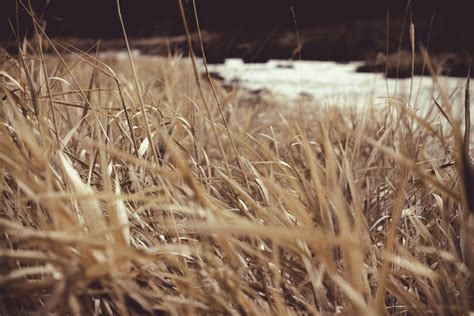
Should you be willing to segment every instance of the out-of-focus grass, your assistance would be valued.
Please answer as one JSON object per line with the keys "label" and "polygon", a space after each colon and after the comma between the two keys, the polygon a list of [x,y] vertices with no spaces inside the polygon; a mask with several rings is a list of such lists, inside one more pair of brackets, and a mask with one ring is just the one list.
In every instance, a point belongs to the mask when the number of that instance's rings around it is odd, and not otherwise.
{"label": "out-of-focus grass", "polygon": [[[37,45],[24,45],[20,57],[2,56],[0,76],[1,101],[0,108],[0,314],[11,315],[35,312],[66,314],[259,314],[400,314],[466,314],[470,309],[470,270],[461,257],[460,231],[469,238],[467,176],[460,176],[455,161],[469,165],[469,159],[456,160],[462,146],[455,142],[457,126],[449,126],[437,108],[422,118],[399,100],[387,100],[387,106],[349,110],[338,107],[298,106],[278,100],[261,100],[238,88],[228,92],[215,82],[216,94],[222,109],[221,113],[208,81],[202,79],[203,100],[188,61],[178,56],[166,58],[142,57],[134,59],[137,86],[128,61],[99,58],[93,47],[88,54],[56,43],[59,56],[43,56]],[[454,121],[447,99],[439,104]],[[431,100],[426,100],[426,107],[434,107]]]}

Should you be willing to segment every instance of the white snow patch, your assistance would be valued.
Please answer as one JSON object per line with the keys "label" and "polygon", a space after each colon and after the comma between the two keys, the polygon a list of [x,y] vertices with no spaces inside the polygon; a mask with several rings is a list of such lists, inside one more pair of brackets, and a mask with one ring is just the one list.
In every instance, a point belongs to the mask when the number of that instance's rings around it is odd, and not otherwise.
{"label": "white snow patch", "polygon": [[[413,87],[410,100],[412,105],[418,105],[427,104],[432,105],[432,97],[438,98],[440,92],[435,89],[431,77],[416,77],[412,79],[385,79],[382,74],[364,73],[354,72],[361,62],[353,62],[344,64],[333,62],[311,61],[293,61],[271,60],[266,63],[252,64],[245,64],[241,59],[227,59],[224,64],[209,65],[209,71],[217,73],[223,77],[226,84],[236,80],[240,82],[242,86],[251,90],[267,89],[276,94],[294,101],[302,94],[310,95],[315,101],[341,105],[355,105],[362,106],[369,102],[384,104],[387,97],[395,97],[407,101],[410,97],[410,87]],[[463,102],[464,96],[465,78],[441,78],[442,85],[449,95],[453,94],[452,98],[453,104]]]}

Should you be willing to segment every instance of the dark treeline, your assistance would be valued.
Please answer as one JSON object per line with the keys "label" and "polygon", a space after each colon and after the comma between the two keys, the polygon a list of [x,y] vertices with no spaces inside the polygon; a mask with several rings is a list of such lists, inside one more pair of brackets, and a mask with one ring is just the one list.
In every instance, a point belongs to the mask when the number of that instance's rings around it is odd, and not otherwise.
{"label": "dark treeline", "polygon": [[[226,29],[244,27],[254,27],[293,26],[292,6],[296,12],[297,22],[300,27],[334,24],[352,20],[381,18],[385,18],[388,7],[391,17],[403,17],[409,0],[333,0],[329,1],[311,0],[196,0],[202,26],[208,29]],[[32,0],[33,6],[38,14],[44,15],[52,35],[96,37],[120,37],[115,0],[43,0]],[[182,32],[177,0],[120,0],[129,33],[134,36],[148,36],[157,34]],[[414,19],[429,18],[436,11],[437,21],[450,28],[456,28],[460,26],[467,28],[474,12],[474,0],[412,0]],[[4,0],[0,12],[2,23],[2,37],[9,34],[7,19],[15,19],[15,0]],[[25,26],[29,24],[28,18],[20,7],[21,24]],[[191,1],[183,0],[184,5],[191,12]]]}
{"label": "dark treeline", "polygon": [[[388,11],[391,19],[404,18],[409,0],[333,0],[329,1],[311,0],[196,0],[201,24],[203,29],[220,31],[240,29],[246,30],[280,28],[293,28],[294,24],[292,11],[296,12],[296,20],[299,28],[335,25],[349,21],[385,19]],[[116,38],[121,36],[115,0],[31,0],[36,13],[45,19],[49,36],[99,38]],[[415,24],[424,25],[419,29],[425,29],[431,18],[435,13],[434,29],[438,34],[437,38],[445,42],[446,49],[472,49],[474,45],[472,30],[472,16],[474,12],[474,0],[412,0],[410,12]],[[161,35],[175,35],[183,32],[177,1],[173,0],[121,0],[122,9],[128,32],[131,37],[147,37]],[[15,21],[16,0],[4,0],[0,12],[0,40],[5,41],[13,39],[9,20]],[[22,34],[31,33],[31,20],[20,5],[19,23]],[[191,16],[191,1],[183,0],[187,13]]]}

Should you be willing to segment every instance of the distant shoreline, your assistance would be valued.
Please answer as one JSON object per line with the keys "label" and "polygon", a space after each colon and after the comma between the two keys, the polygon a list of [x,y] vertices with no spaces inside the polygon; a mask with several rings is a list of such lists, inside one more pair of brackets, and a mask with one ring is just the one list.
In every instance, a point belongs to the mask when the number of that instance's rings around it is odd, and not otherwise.
{"label": "distant shoreline", "polygon": [[[373,22],[359,21],[330,27],[298,29],[298,35],[294,30],[282,29],[263,29],[252,32],[239,30],[218,32],[203,31],[202,36],[207,62],[213,64],[223,63],[227,58],[241,58],[247,63],[263,63],[271,59],[292,60],[333,61],[342,63],[356,61],[364,61],[364,65],[358,68],[358,72],[374,72],[385,73],[388,78],[404,78],[412,76],[412,58],[409,40],[406,30],[394,22],[390,30],[390,41],[386,41],[386,32],[383,21]],[[471,53],[467,50],[444,50],[437,45],[437,39],[433,38],[431,43],[417,42],[417,49],[414,61],[414,75],[431,75],[428,64],[433,65],[433,70],[438,74],[455,77],[467,77]],[[188,52],[186,37],[182,35],[145,38],[130,38],[131,47],[143,55],[151,55],[166,56],[171,54]],[[79,38],[54,38],[58,43],[65,42],[84,51],[91,49],[99,41],[95,39]],[[125,50],[124,39],[104,39],[99,42],[100,52]],[[192,34],[192,42],[196,55],[202,57],[198,34]],[[16,53],[16,43],[8,42],[0,45],[12,54]],[[419,48],[428,46],[430,62],[427,63]],[[53,52],[46,44],[44,48],[46,52]],[[427,33],[421,25],[419,33]],[[470,74],[474,74],[472,67]],[[389,46],[387,57],[387,46]]]}

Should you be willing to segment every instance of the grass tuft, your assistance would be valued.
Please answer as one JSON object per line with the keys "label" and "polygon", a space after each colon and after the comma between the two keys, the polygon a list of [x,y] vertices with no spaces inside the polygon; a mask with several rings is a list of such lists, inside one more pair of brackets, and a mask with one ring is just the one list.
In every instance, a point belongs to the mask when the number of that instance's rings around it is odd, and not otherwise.
{"label": "grass tuft", "polygon": [[[192,64],[181,56],[129,58],[130,64],[100,54],[97,46],[87,53],[47,38],[38,24],[35,45],[24,44],[18,58],[6,56],[0,66],[0,232],[0,314],[16,315],[34,312],[65,314],[323,314],[467,314],[471,309],[470,263],[459,235],[467,227],[465,211],[472,210],[472,169],[467,146],[460,146],[460,126],[453,117],[447,97],[423,118],[400,100],[387,99],[387,107],[370,106],[364,111],[309,105],[295,112],[293,106],[275,98],[270,106],[239,87],[227,92],[218,82],[196,80]],[[55,55],[42,54],[41,43],[54,46]],[[438,124],[447,118],[451,124]]]}

